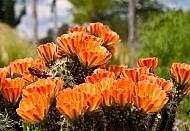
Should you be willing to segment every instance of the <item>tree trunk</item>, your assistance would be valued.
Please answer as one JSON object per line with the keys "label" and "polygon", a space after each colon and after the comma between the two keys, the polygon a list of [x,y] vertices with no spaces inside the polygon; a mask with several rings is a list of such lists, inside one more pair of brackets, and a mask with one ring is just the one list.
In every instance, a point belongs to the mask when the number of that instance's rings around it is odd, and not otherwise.
{"label": "tree trunk", "polygon": [[38,46],[38,37],[37,30],[38,32],[37,28],[38,29],[37,25],[38,27],[37,18],[37,0],[32,0],[32,14],[33,28],[33,44],[35,48]]}
{"label": "tree trunk", "polygon": [[133,68],[135,65],[135,61],[136,57],[135,52],[135,5],[134,0],[129,0],[129,5],[128,3],[129,7],[128,9],[129,15],[129,31],[128,40],[130,47],[131,59],[130,64]]}
{"label": "tree trunk", "polygon": [[56,42],[57,34],[57,17],[56,4],[56,0],[53,0],[52,6],[52,10],[53,22],[54,27],[53,28],[53,38],[54,44]]}

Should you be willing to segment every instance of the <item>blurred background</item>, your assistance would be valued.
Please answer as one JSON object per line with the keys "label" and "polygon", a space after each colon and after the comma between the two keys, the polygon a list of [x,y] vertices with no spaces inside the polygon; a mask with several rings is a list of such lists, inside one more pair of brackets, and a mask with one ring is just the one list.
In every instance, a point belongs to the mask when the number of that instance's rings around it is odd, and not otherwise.
{"label": "blurred background", "polygon": [[[92,22],[101,22],[109,26],[114,31],[120,35],[121,42],[117,46],[116,51],[113,58],[112,63],[117,64],[126,64],[130,67],[136,67],[136,59],[143,57],[150,57],[155,56],[159,58],[159,63],[156,74],[169,80],[169,71],[170,67],[173,62],[184,62],[190,64],[190,0],[0,0],[0,67],[6,66],[12,61],[18,58],[30,57],[37,58],[35,47],[48,42],[56,42],[56,37],[67,32],[68,28],[80,25],[85,26]],[[190,118],[190,97],[188,97],[182,102],[179,117],[180,121],[187,122]]]}

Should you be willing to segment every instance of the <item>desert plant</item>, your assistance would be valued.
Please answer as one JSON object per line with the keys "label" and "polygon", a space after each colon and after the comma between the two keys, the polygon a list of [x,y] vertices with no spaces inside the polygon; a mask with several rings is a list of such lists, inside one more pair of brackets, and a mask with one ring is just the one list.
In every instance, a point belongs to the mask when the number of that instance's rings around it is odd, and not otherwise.
{"label": "desert plant", "polygon": [[57,38],[59,45],[55,45],[53,42],[42,45],[36,48],[40,59],[35,60],[31,58],[18,59],[10,63],[9,66],[0,69],[0,88],[3,99],[1,109],[7,110],[6,114],[15,122],[18,130],[38,130],[42,131],[51,130],[88,131],[96,131],[100,130],[107,131],[113,131],[117,130],[126,131],[166,131],[171,131],[175,125],[175,121],[181,101],[190,94],[190,65],[185,63],[173,63],[170,69],[170,80],[166,80],[156,75],[155,70],[158,64],[158,57],[142,58],[137,60],[137,68],[130,68],[126,65],[110,65],[106,68],[107,63],[110,61],[115,50],[115,46],[119,41],[119,36],[107,26],[98,22],[96,23],[90,23],[87,28],[81,27],[76,27],[69,29],[67,34],[64,34]]}

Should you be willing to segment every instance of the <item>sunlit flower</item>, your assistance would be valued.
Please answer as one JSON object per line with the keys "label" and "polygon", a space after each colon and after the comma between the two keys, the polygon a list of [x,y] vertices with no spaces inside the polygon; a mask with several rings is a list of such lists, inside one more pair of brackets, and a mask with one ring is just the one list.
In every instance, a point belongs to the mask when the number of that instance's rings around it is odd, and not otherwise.
{"label": "sunlit flower", "polygon": [[65,90],[60,91],[60,92],[57,97],[56,100],[56,107],[62,115],[63,115],[67,118],[72,121],[75,120],[76,120],[80,117],[78,116],[82,116],[86,111],[88,107],[85,100],[83,99],[83,95],[82,93],[77,91],[70,88],[66,88]]}
{"label": "sunlit flower", "polygon": [[105,89],[107,90],[103,90],[101,94],[102,94],[102,101],[101,105],[104,107],[108,107],[112,105],[113,101],[111,93],[111,90]]}
{"label": "sunlit flower", "polygon": [[171,93],[171,92],[173,89],[173,85],[171,81],[170,80],[166,80],[162,78],[159,78],[161,77],[154,75],[156,74],[148,73],[146,74],[141,74],[140,77],[140,81],[147,80],[151,83],[153,83],[159,85],[160,85],[161,89],[165,91],[167,93]]}
{"label": "sunlit flower", "polygon": [[52,100],[57,96],[58,92],[62,89],[63,83],[63,81],[59,78],[58,77],[53,79],[51,78],[43,79],[39,79],[39,80],[27,86],[26,89],[23,90],[23,96],[25,97],[29,96],[27,95],[33,92],[37,92],[40,91],[44,93],[46,96],[50,98],[50,100]]}
{"label": "sunlit flower", "polygon": [[76,84],[73,88],[79,92],[83,93],[85,95],[83,95],[85,100],[86,100],[88,107],[87,111],[92,112],[90,111],[98,110],[100,106],[101,101],[102,99],[100,91],[97,87],[98,86],[90,83],[82,83],[84,84],[77,85]]}
{"label": "sunlit flower", "polygon": [[16,103],[19,99],[21,95],[22,90],[25,86],[26,85],[26,81],[22,78],[17,78],[13,79],[7,78],[4,83],[2,87],[2,94],[4,99],[8,102],[13,103],[11,104],[16,104]]}
{"label": "sunlit flower", "polygon": [[137,61],[137,65],[140,67],[147,66],[148,67],[150,72],[153,73],[154,73],[154,71],[158,64],[158,58],[156,57],[151,57],[149,58],[141,58],[138,60]]}
{"label": "sunlit flower", "polygon": [[45,70],[47,69],[47,67],[44,60],[40,59],[38,59],[34,61],[32,65],[33,68]]}
{"label": "sunlit flower", "polygon": [[95,84],[99,85],[96,87],[99,88],[100,91],[108,90],[112,90],[114,86],[115,83],[115,79],[111,78],[103,78]]}
{"label": "sunlit flower", "polygon": [[10,65],[8,66],[6,66],[2,68],[3,72],[5,72],[6,76],[6,78],[11,78],[13,74],[12,70],[11,69]]}
{"label": "sunlit flower", "polygon": [[162,90],[160,89],[159,85],[144,81],[139,81],[136,85],[135,90],[135,94],[133,98],[133,102],[137,107],[138,110],[148,114],[156,112],[160,109],[167,103],[168,99],[168,97],[166,97],[166,93]]}
{"label": "sunlit flower", "polygon": [[32,83],[38,80],[39,78],[33,74],[29,71],[25,71],[24,73],[23,71],[23,77],[28,83]]}
{"label": "sunlit flower", "polygon": [[114,83],[114,89],[123,89],[126,90],[124,89],[134,90],[135,84],[132,80],[133,79],[122,78],[121,79],[117,79]]}
{"label": "sunlit flower", "polygon": [[112,97],[113,101],[113,102],[122,107],[126,107],[128,105],[132,103],[133,90],[127,89],[121,89],[117,88],[119,89],[112,89],[111,92]]}
{"label": "sunlit flower", "polygon": [[1,69],[0,70],[0,92],[2,87],[2,86],[5,81],[6,77],[6,73]]}
{"label": "sunlit flower", "polygon": [[113,47],[109,49],[111,52],[112,53],[114,52],[114,48],[113,45],[117,44],[119,41],[119,35],[115,32],[111,30],[108,26],[102,24],[102,23],[97,22],[95,23],[90,23],[88,27],[87,28],[87,29],[89,33],[90,34],[101,38],[104,46],[108,48],[109,47]]}
{"label": "sunlit flower", "polygon": [[112,105],[113,101],[111,93],[111,91],[114,87],[114,85],[115,79],[111,78],[103,78],[96,84],[99,89],[101,92],[102,97],[102,101],[101,105],[104,107],[108,107]]}
{"label": "sunlit flower", "polygon": [[101,40],[96,37],[88,35],[87,34],[85,38],[84,36],[84,39],[79,42],[77,47],[75,49],[75,53],[78,54],[81,52],[87,51],[92,52],[92,51],[96,52],[100,50],[100,48],[104,48],[100,46],[102,45]]}
{"label": "sunlit flower", "polygon": [[97,22],[95,23],[90,23],[88,27],[87,26],[87,31],[88,29],[89,34],[96,36],[100,36],[100,31],[102,30],[106,31],[110,30],[108,26],[101,24],[103,23]]}
{"label": "sunlit flower", "polygon": [[72,32],[74,33],[64,34],[60,37],[57,38],[57,41],[62,48],[65,53],[69,55],[76,55],[76,47],[79,46],[79,42],[84,39],[85,35],[86,36],[84,32]]}
{"label": "sunlit flower", "polygon": [[100,30],[100,35],[99,36],[103,41],[103,45],[107,47],[117,44],[119,41],[119,35],[115,32],[114,32],[111,30],[106,31],[108,30]]}
{"label": "sunlit flower", "polygon": [[108,50],[103,47],[102,47],[98,49],[100,50],[98,51],[82,51],[77,54],[78,57],[80,62],[82,63],[82,65],[88,68],[100,66],[105,64],[108,63],[108,62],[111,58],[112,54],[107,51]]}
{"label": "sunlit flower", "polygon": [[134,90],[134,85],[135,85],[133,81],[130,79],[123,78],[121,79],[114,80],[113,85],[112,84],[112,82],[109,83],[111,83],[110,87],[111,86],[114,86],[109,89],[111,91],[112,101],[115,105],[123,107],[125,107],[130,104],[132,103],[132,98]]}
{"label": "sunlit flower", "polygon": [[190,84],[190,66],[189,64],[181,63],[173,63],[170,69],[170,76],[173,81],[174,82],[178,84],[179,85],[185,85]]}
{"label": "sunlit flower", "polygon": [[49,98],[46,96],[41,92],[34,92],[30,94],[26,97],[28,98],[23,98],[19,104],[19,108],[16,109],[17,114],[22,118],[24,122],[32,124],[36,124],[40,123],[44,121],[48,114],[48,111],[50,106],[49,102]]}
{"label": "sunlit flower", "polygon": [[146,67],[138,67],[140,68],[127,69],[123,70],[121,74],[121,78],[124,78],[131,79],[135,82],[138,82],[140,78],[140,75],[143,74],[149,73],[148,68]]}
{"label": "sunlit flower", "polygon": [[53,64],[54,61],[57,60],[57,56],[58,58],[57,53],[57,47],[58,49],[57,45],[56,45],[52,42],[53,43],[49,43],[42,45],[40,45],[37,49],[38,54],[40,58],[40,59],[44,60],[47,65],[49,65]]}
{"label": "sunlit flower", "polygon": [[187,85],[185,89],[183,91],[183,96],[186,96],[190,94],[190,84],[188,85]]}
{"label": "sunlit flower", "polygon": [[85,28],[81,26],[77,26],[77,27],[70,28],[67,32],[68,33],[72,33],[76,31],[77,32],[84,32],[85,33],[86,32],[86,28]]}
{"label": "sunlit flower", "polygon": [[99,81],[103,78],[115,78],[115,76],[113,72],[110,72],[105,69],[96,69],[92,75],[91,76],[87,76],[85,80],[87,83],[93,83],[93,84],[98,82]]}
{"label": "sunlit flower", "polygon": [[34,61],[32,58],[25,58],[23,59],[18,59],[11,63],[10,66],[13,73],[19,76],[22,76],[25,71],[28,71],[28,68],[31,67]]}
{"label": "sunlit flower", "polygon": [[125,65],[118,65],[120,66],[114,65],[110,65],[108,68],[108,69],[110,72],[114,72],[116,77],[117,78],[118,78],[123,70],[127,69],[127,66]]}

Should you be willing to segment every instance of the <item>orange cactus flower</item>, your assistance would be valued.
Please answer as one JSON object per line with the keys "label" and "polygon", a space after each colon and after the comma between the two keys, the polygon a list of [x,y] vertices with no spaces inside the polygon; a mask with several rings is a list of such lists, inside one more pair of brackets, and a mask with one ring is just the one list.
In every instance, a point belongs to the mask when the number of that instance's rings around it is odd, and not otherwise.
{"label": "orange cactus flower", "polygon": [[56,61],[58,56],[57,53],[58,48],[57,45],[56,45],[52,42],[53,43],[49,43],[42,45],[41,44],[38,48],[37,46],[37,51],[40,58],[40,59],[44,60],[47,65],[49,65],[53,64],[54,61]]}
{"label": "orange cactus flower", "polygon": [[[113,81],[113,78],[111,81],[111,78],[108,79],[104,78],[106,79],[102,79],[101,84],[102,88],[108,87],[107,88],[106,90],[109,90],[111,94],[111,99],[112,100],[107,100],[109,98],[110,99],[107,95],[108,95],[110,94],[106,91],[102,91],[104,92],[102,93],[105,101],[106,99],[107,101],[106,102],[111,104],[114,103],[117,105],[122,106],[120,107],[125,107],[130,104],[131,104],[132,100],[132,98],[134,90],[134,83],[131,79],[121,78],[123,79],[118,79]],[[107,96],[107,98],[105,97]]]}
{"label": "orange cactus flower", "polygon": [[111,93],[111,91],[114,87],[115,79],[111,78],[103,78],[95,85],[97,85],[97,89],[98,87],[101,92],[102,97],[102,101],[101,105],[104,107],[108,106],[106,107],[108,107],[112,105],[113,101]]}
{"label": "orange cactus flower", "polygon": [[100,36],[100,31],[102,30],[106,31],[110,30],[108,26],[101,24],[103,23],[97,22],[95,23],[90,23],[88,27],[87,28],[87,32],[88,30],[89,34],[96,36]]}
{"label": "orange cactus flower", "polygon": [[112,55],[112,54],[107,51],[108,50],[103,47],[102,47],[98,49],[100,50],[98,51],[83,51],[78,53],[77,55],[79,59],[79,60],[84,66],[88,68],[100,66],[105,64],[111,59]]}
{"label": "orange cactus flower", "polygon": [[34,61],[32,58],[26,58],[22,59],[18,59],[11,63],[10,66],[13,73],[21,77],[25,71],[28,71],[28,68],[31,67]]}
{"label": "orange cactus flower", "polygon": [[103,100],[102,101],[102,105],[105,106],[111,106],[114,102],[117,105],[124,107],[132,103],[132,98],[134,90],[134,84],[132,80],[130,79],[121,78],[123,79],[114,80],[113,78],[104,78],[97,84],[99,85],[98,87],[101,92]]}
{"label": "orange cactus flower", "polygon": [[65,34],[60,37],[57,38],[57,41],[62,48],[65,53],[72,56],[72,55],[76,55],[76,47],[79,46],[79,42],[84,39],[84,37],[87,35],[83,32],[72,32],[74,33]]}
{"label": "orange cactus flower", "polygon": [[103,42],[103,45],[108,48],[111,47],[113,47],[109,49],[111,52],[112,53],[114,52],[114,48],[113,45],[117,44],[119,41],[119,35],[115,32],[114,32],[107,26],[102,24],[102,23],[96,22],[98,23],[90,23],[88,27],[87,28],[87,29],[89,33],[90,34],[101,38]]}
{"label": "orange cactus flower", "polygon": [[108,90],[112,90],[113,88],[115,83],[115,79],[111,78],[103,78],[98,82],[96,83],[97,87],[100,91]]}
{"label": "orange cactus flower", "polygon": [[116,77],[117,78],[118,78],[123,70],[127,69],[128,66],[126,65],[118,65],[120,66],[114,65],[110,65],[108,68],[108,69],[110,72],[114,72]]}
{"label": "orange cactus flower", "polygon": [[121,79],[117,79],[114,83],[114,89],[123,89],[126,90],[124,89],[134,90],[135,84],[132,80],[133,79],[122,78]]}
{"label": "orange cactus flower", "polygon": [[40,59],[38,59],[34,61],[32,65],[32,67],[38,69],[47,70],[47,67],[44,60]]}
{"label": "orange cactus flower", "polygon": [[89,83],[82,83],[84,84],[77,85],[76,84],[73,88],[79,92],[83,93],[84,95],[84,99],[86,100],[88,107],[87,111],[91,112],[92,111],[98,110],[100,106],[100,104],[102,100],[102,98],[99,90],[96,85]]}
{"label": "orange cactus flower", "polygon": [[43,122],[46,118],[48,114],[49,108],[50,107],[49,98],[42,93],[38,92],[33,92],[26,97],[28,98],[23,98],[19,104],[19,108],[16,109],[17,114],[22,118],[24,122],[31,124],[37,124]]}
{"label": "orange cactus flower", "polygon": [[58,78],[53,79],[49,78],[45,79],[40,79],[37,81],[27,86],[26,89],[23,90],[23,94],[21,94],[25,97],[29,96],[27,95],[33,92],[37,92],[39,91],[43,92],[46,96],[48,96],[50,100],[52,100],[56,97],[58,93],[61,89],[63,85],[63,83],[61,79],[57,77]]}
{"label": "orange cactus flower", "polygon": [[151,57],[149,58],[140,58],[140,59],[136,61],[138,66],[140,67],[147,66],[148,67],[150,72],[153,73],[154,73],[154,71],[158,64],[158,58],[156,57]]}
{"label": "orange cactus flower", "polygon": [[123,70],[121,74],[121,78],[124,78],[131,79],[135,82],[138,82],[140,79],[140,75],[143,74],[149,73],[148,68],[146,67],[138,67],[140,68],[127,69]]}
{"label": "orange cactus flower", "polygon": [[155,84],[145,81],[140,81],[136,84],[135,93],[136,94],[133,98],[133,102],[137,107],[138,110],[143,112],[146,113],[150,114],[156,112],[160,109],[167,103],[168,99],[168,97],[166,97],[166,93],[162,90],[160,89],[159,85]]}
{"label": "orange cactus flower", "polygon": [[141,74],[140,77],[140,81],[147,80],[151,83],[153,83],[159,85],[160,85],[161,89],[165,91],[167,93],[171,93],[171,92],[173,89],[173,85],[171,81],[170,80],[166,80],[162,78],[160,78],[160,77],[155,75],[151,73],[146,73],[148,74]]}
{"label": "orange cactus flower", "polygon": [[6,78],[6,74],[1,68],[0,71],[0,92],[3,84],[4,84]]}
{"label": "orange cactus flower", "polygon": [[3,72],[5,72],[6,76],[6,78],[11,78],[13,74],[12,70],[11,69],[10,65],[2,68]]}
{"label": "orange cactus flower", "polygon": [[88,107],[85,100],[83,98],[83,94],[81,92],[77,92],[77,91],[70,88],[66,88],[65,90],[60,91],[60,92],[57,97],[56,100],[56,107],[62,115],[63,115],[67,118],[72,121],[76,120],[80,117],[78,116],[82,116]]}
{"label": "orange cactus flower", "polygon": [[101,94],[102,96],[102,101],[101,105],[104,107],[108,107],[112,105],[113,101],[111,93],[111,90],[105,89],[107,90],[103,90]]}
{"label": "orange cactus flower", "polygon": [[170,69],[170,76],[173,82],[177,83],[179,85],[186,85],[190,84],[190,66],[189,64],[181,63],[173,63]]}
{"label": "orange cactus flower", "polygon": [[[91,35],[86,35],[84,38],[84,40],[89,41],[94,41],[97,45],[102,45],[103,43],[102,44],[102,39],[98,37]],[[99,44],[97,44],[97,43],[98,43]]]}
{"label": "orange cactus flower", "polygon": [[114,32],[111,30],[106,31],[108,30],[100,30],[100,35],[99,36],[103,41],[103,45],[107,47],[117,44],[119,41],[119,35],[115,32]]}
{"label": "orange cactus flower", "polygon": [[86,28],[85,28],[81,26],[77,26],[79,27],[74,27],[69,29],[67,32],[69,35],[69,33],[78,32],[82,32],[86,33]]}
{"label": "orange cactus flower", "polygon": [[128,105],[132,103],[133,90],[127,89],[113,89],[112,91],[111,89],[111,93],[113,101],[113,102],[122,107],[126,107]]}
{"label": "orange cactus flower", "polygon": [[22,79],[23,77],[28,83],[32,83],[38,80],[39,78],[33,74],[29,71],[25,71],[23,74],[23,75]]}
{"label": "orange cactus flower", "polygon": [[106,71],[106,69],[96,69],[92,75],[91,76],[87,76],[85,80],[85,82],[94,84],[98,82],[103,78],[115,78],[115,74],[112,72]]}
{"label": "orange cactus flower", "polygon": [[101,46],[102,43],[101,40],[95,37],[86,36],[85,38],[78,43],[80,45],[76,46],[75,51],[76,55],[77,55],[81,52],[86,52],[84,51],[91,52],[99,52],[100,50],[100,48],[106,52],[108,52],[107,49]]}
{"label": "orange cactus flower", "polygon": [[7,101],[5,102],[9,102],[13,104],[17,104],[16,103],[19,99],[21,95],[22,90],[25,86],[26,85],[26,81],[22,78],[17,78],[13,79],[7,78],[4,83],[2,87],[2,92],[3,98]]}
{"label": "orange cactus flower", "polygon": [[187,85],[185,89],[183,91],[183,97],[189,95],[190,93],[190,84],[188,85]]}

